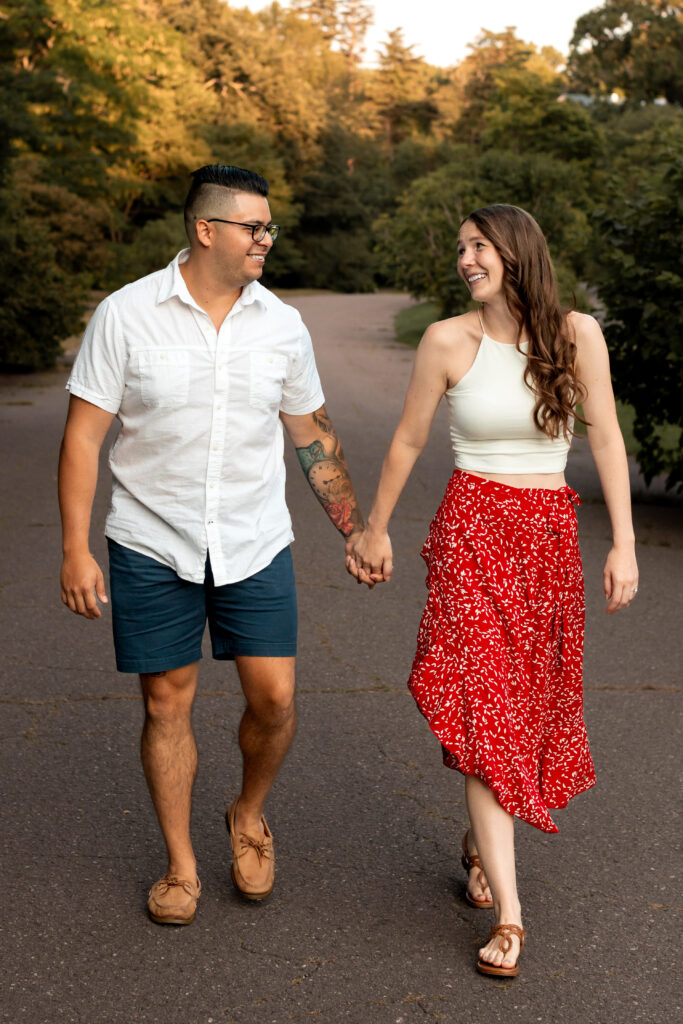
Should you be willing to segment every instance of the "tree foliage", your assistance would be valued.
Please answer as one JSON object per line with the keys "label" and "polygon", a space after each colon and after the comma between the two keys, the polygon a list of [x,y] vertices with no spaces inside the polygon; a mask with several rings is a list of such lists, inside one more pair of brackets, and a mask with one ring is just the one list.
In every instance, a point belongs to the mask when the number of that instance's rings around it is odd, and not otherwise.
{"label": "tree foliage", "polygon": [[607,94],[618,91],[630,102],[650,102],[661,97],[674,104],[683,104],[683,13],[680,3],[666,0],[606,0],[603,4],[578,18],[571,43],[569,66],[570,79],[574,88],[588,93]]}
{"label": "tree foliage", "polygon": [[[77,330],[91,288],[110,290],[167,263],[184,243],[181,212],[191,170],[209,161],[256,168],[270,180],[273,216],[283,228],[267,270],[266,284],[366,290],[389,284],[438,299],[444,312],[457,310],[466,298],[455,272],[455,240],[460,220],[473,206],[496,201],[515,202],[534,213],[548,236],[565,298],[587,281],[608,307],[618,389],[636,405],[645,468],[674,467],[656,423],[675,422],[667,389],[680,371],[671,341],[641,346],[650,371],[639,365],[637,389],[626,372],[634,357],[626,341],[681,306],[672,244],[651,247],[641,225],[674,225],[672,187],[678,183],[671,153],[681,152],[681,5],[657,0],[610,0],[578,19],[569,61],[551,47],[538,48],[520,39],[512,26],[499,33],[482,30],[463,61],[442,69],[427,63],[398,29],[387,34],[372,67],[361,63],[373,6],[364,0],[299,0],[273,4],[256,13],[220,0],[0,0],[0,363],[14,369],[49,365],[59,353],[59,339]],[[617,90],[627,99],[619,106],[601,101]],[[571,100],[577,90],[587,93],[581,105]]]}
{"label": "tree foliage", "polygon": [[473,209],[498,202],[506,202],[521,206],[533,214],[543,229],[554,257],[566,299],[578,285],[578,275],[583,265],[585,239],[588,229],[586,213],[577,206],[568,208],[566,198],[575,183],[575,172],[571,165],[542,154],[521,155],[505,150],[490,150],[478,155],[462,145],[452,152],[451,161],[432,173],[420,178],[402,194],[395,215],[382,217],[377,224],[385,260],[389,263],[399,284],[415,294],[434,298],[439,302],[443,315],[452,315],[466,309],[468,294],[457,272],[457,240],[460,223]]}
{"label": "tree foliage", "polygon": [[290,7],[295,13],[300,14],[319,27],[327,41],[334,46],[354,65],[358,64],[363,54],[365,36],[373,20],[373,6],[361,0],[292,0]]}
{"label": "tree foliage", "polygon": [[[683,118],[675,122],[654,129],[648,141],[641,139],[638,148],[658,157],[654,163],[631,168],[631,178],[625,189],[621,178],[611,181],[608,204],[594,212],[600,246],[596,263],[599,294],[607,309],[606,333],[611,350],[612,368],[617,393],[636,409],[634,434],[640,445],[639,464],[648,483],[658,473],[667,472],[667,486],[683,489],[683,304],[683,276],[678,259],[683,232]],[[666,423],[677,428],[677,444],[666,444],[662,429]]]}

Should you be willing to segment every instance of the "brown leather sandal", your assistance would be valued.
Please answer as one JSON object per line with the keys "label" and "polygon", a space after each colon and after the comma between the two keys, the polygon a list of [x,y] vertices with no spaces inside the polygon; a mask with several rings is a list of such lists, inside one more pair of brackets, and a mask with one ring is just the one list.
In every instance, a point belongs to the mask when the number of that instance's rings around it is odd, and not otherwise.
{"label": "brown leather sandal", "polygon": [[[474,868],[478,869],[477,883],[484,889],[488,884],[478,855],[469,853],[468,844],[468,839],[471,830],[467,829],[462,840],[462,856],[461,861],[463,867],[467,873]],[[475,899],[471,894],[468,888],[466,888],[465,895],[469,904],[478,909],[489,909],[493,908],[493,901],[484,899]]]}
{"label": "brown leather sandal", "polygon": [[[512,924],[503,924],[492,927],[488,941],[500,934],[503,938],[501,949],[505,956],[512,947],[512,936],[518,937],[520,941],[520,957],[524,948],[525,938],[525,931],[523,927]],[[476,965],[478,971],[482,974],[501,977],[516,977],[519,972],[519,961],[511,967],[496,966],[479,958]]]}

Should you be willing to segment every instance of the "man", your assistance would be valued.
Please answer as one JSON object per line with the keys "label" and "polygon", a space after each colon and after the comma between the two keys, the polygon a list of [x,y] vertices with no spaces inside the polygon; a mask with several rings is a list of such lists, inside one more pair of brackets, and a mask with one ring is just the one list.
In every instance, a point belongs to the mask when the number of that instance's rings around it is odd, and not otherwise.
{"label": "man", "polygon": [[232,880],[247,899],[262,899],[272,891],[274,876],[273,840],[263,815],[264,802],[295,732],[294,659],[296,644],[296,601],[289,545],[293,537],[284,495],[283,426],[293,441],[312,488],[346,542],[346,555],[362,521],[339,440],[327,415],[308,333],[298,313],[258,283],[279,229],[271,221],[266,180],[250,171],[217,165],[197,170],[184,207],[189,246],[165,269],[132,283],[105,299],[93,314],[69,380],[70,402],[60,459],[59,491],[63,528],[62,600],[72,611],[94,620],[107,600],[102,572],[89,551],[88,537],[100,449],[114,415],[122,426],[110,455],[114,491],[105,529],[109,545],[113,627],[118,670],[139,673],[145,707],[142,747],[143,768],[168,852],[168,871],[150,890],[147,908],[157,923],[189,924],[194,918],[201,889],[190,835],[190,807],[197,755],[190,717],[197,684],[202,635],[208,618],[214,659],[234,659],[247,703],[238,732],[243,762],[242,789],[225,815],[232,848]]}

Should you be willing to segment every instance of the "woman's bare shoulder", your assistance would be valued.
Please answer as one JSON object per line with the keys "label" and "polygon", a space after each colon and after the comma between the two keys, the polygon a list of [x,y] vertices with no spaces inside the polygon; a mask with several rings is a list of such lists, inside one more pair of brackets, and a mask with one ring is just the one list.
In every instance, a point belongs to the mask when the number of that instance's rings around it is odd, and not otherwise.
{"label": "woman's bare shoulder", "polygon": [[576,311],[570,311],[567,315],[567,321],[572,331],[577,342],[587,338],[589,339],[602,338],[602,331],[598,320],[592,315]]}
{"label": "woman's bare shoulder", "polygon": [[436,322],[427,328],[418,348],[418,357],[427,360],[430,365],[438,365],[449,388],[460,380],[471,366],[483,334],[476,312],[468,313]]}
{"label": "woman's bare shoulder", "polygon": [[426,330],[419,345],[437,348],[445,348],[450,349],[461,345],[479,341],[482,333],[476,312],[470,312],[432,323]]}

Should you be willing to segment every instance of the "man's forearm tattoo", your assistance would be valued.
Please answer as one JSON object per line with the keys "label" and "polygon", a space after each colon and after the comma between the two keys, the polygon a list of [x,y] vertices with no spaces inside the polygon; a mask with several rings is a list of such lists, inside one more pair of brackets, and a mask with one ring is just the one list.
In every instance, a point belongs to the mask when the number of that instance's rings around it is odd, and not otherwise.
{"label": "man's forearm tattoo", "polygon": [[336,437],[334,428],[328,416],[325,414],[320,413],[320,411],[312,412],[312,417],[315,424],[325,433]]}
{"label": "man's forearm tattoo", "polygon": [[335,527],[347,538],[354,530],[363,528],[362,518],[356,499],[340,441],[328,417],[319,413],[312,414],[315,424],[327,436],[322,440],[316,440],[307,446],[296,449],[299,460],[310,485]]}

